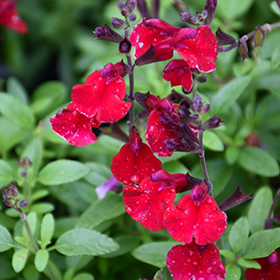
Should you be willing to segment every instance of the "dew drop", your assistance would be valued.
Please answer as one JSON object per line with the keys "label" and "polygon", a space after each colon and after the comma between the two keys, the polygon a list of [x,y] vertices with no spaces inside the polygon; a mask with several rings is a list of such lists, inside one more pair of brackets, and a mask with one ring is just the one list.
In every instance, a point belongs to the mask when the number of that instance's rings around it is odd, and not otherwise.
{"label": "dew drop", "polygon": [[214,201],[210,198],[208,198],[207,201],[208,204],[212,204],[213,202]]}
{"label": "dew drop", "polygon": [[193,261],[195,262],[191,263],[194,265],[192,266],[198,266],[198,262]]}
{"label": "dew drop", "polygon": [[210,267],[206,269],[206,273],[209,274],[211,273],[212,269],[212,267]]}
{"label": "dew drop", "polygon": [[194,224],[193,229],[197,229],[197,225],[195,225]]}
{"label": "dew drop", "polygon": [[126,207],[126,212],[129,214],[131,214],[133,210],[132,209],[131,207]]}

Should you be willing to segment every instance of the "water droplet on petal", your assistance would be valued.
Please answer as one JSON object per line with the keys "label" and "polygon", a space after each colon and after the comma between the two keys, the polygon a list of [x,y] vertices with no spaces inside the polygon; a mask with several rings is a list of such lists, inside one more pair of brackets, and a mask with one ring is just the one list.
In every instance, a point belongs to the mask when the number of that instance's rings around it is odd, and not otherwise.
{"label": "water droplet on petal", "polygon": [[207,201],[208,204],[212,204],[213,202],[214,201],[210,198],[208,198]]}
{"label": "water droplet on petal", "polygon": [[192,266],[198,266],[198,262],[193,261],[195,262],[191,263],[194,265]]}
{"label": "water droplet on petal", "polygon": [[126,212],[129,214],[131,214],[133,210],[132,209],[131,207],[126,207]]}

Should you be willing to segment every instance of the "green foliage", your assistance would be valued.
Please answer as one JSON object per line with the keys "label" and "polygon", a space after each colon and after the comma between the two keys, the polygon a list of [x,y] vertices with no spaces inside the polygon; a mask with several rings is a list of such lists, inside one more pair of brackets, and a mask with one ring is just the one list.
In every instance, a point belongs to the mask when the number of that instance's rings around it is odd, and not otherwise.
{"label": "green foliage", "polygon": [[6,251],[15,246],[10,234],[6,228],[0,225],[0,252]]}
{"label": "green foliage", "polygon": [[241,271],[239,267],[235,265],[231,264],[230,264],[226,266],[226,278],[224,279],[229,280],[239,280],[241,276]]}
{"label": "green foliage", "polygon": [[239,252],[243,247],[247,240],[249,235],[249,225],[248,220],[246,217],[242,217],[236,221],[233,226],[230,232],[229,239],[230,244],[233,251],[235,253]]}

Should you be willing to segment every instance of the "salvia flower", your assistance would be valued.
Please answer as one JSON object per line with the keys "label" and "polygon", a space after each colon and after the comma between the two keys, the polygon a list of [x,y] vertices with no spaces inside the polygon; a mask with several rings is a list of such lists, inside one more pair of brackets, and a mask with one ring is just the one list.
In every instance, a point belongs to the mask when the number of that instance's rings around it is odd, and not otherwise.
{"label": "salvia flower", "polygon": [[255,259],[260,265],[262,269],[256,269],[250,268],[246,269],[245,274],[245,276],[246,280],[280,280],[280,262],[279,258],[280,256],[278,248],[277,250],[267,257]]}
{"label": "salvia flower", "polygon": [[111,190],[117,192],[115,193],[119,193],[122,189],[121,185],[117,179],[113,176],[111,176],[103,185],[99,186],[95,189],[97,196],[100,200],[104,198],[106,196],[107,192]]}
{"label": "salvia flower", "polygon": [[134,125],[129,137],[129,143],[127,143],[123,146],[118,154],[113,158],[111,168],[112,173],[116,179],[126,185],[131,183],[134,184],[139,184],[144,179],[149,176],[156,171],[161,169],[162,165],[161,161],[154,156],[151,150],[147,144],[143,143],[138,131]]}
{"label": "salvia flower", "polygon": [[180,199],[178,203],[166,209],[164,216],[164,223],[167,230],[172,237],[179,242],[188,243],[188,244],[192,242],[194,235],[196,245],[205,245],[212,242],[215,242],[219,239],[226,229],[227,225],[226,221],[227,217],[225,213],[220,210],[214,198],[207,194],[208,189],[204,181],[201,185],[197,185],[192,189],[191,193],[186,195]]}
{"label": "salvia flower", "polygon": [[4,0],[0,0],[0,24],[16,31],[23,34],[27,32],[27,27],[25,23],[18,15],[18,13],[16,9],[16,2],[14,1]]}
{"label": "salvia flower", "polygon": [[212,243],[204,246],[198,246],[193,240],[192,243],[183,245],[178,245],[174,247],[168,252],[166,262],[171,275],[174,280],[189,280],[193,279],[198,280],[223,280],[226,274],[225,269],[223,264],[220,260],[220,256],[219,251],[215,244]]}

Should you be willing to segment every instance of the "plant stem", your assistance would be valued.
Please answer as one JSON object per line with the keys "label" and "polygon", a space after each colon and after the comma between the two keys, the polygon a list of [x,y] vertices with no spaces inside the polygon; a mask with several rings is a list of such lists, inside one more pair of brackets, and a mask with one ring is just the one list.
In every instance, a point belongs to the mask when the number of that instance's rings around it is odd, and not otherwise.
{"label": "plant stem", "polygon": [[203,145],[203,134],[204,130],[202,128],[202,122],[200,119],[198,128],[199,130],[199,153],[200,161],[204,177],[206,185],[208,186],[208,194],[213,197],[213,193],[212,192],[213,186],[209,178],[209,177],[206,165],[204,148]]}
{"label": "plant stem", "polygon": [[278,190],[271,206],[270,209],[268,216],[268,219],[271,219],[272,218],[272,214],[276,205],[276,204],[278,201],[280,197],[280,189],[278,189]]}

